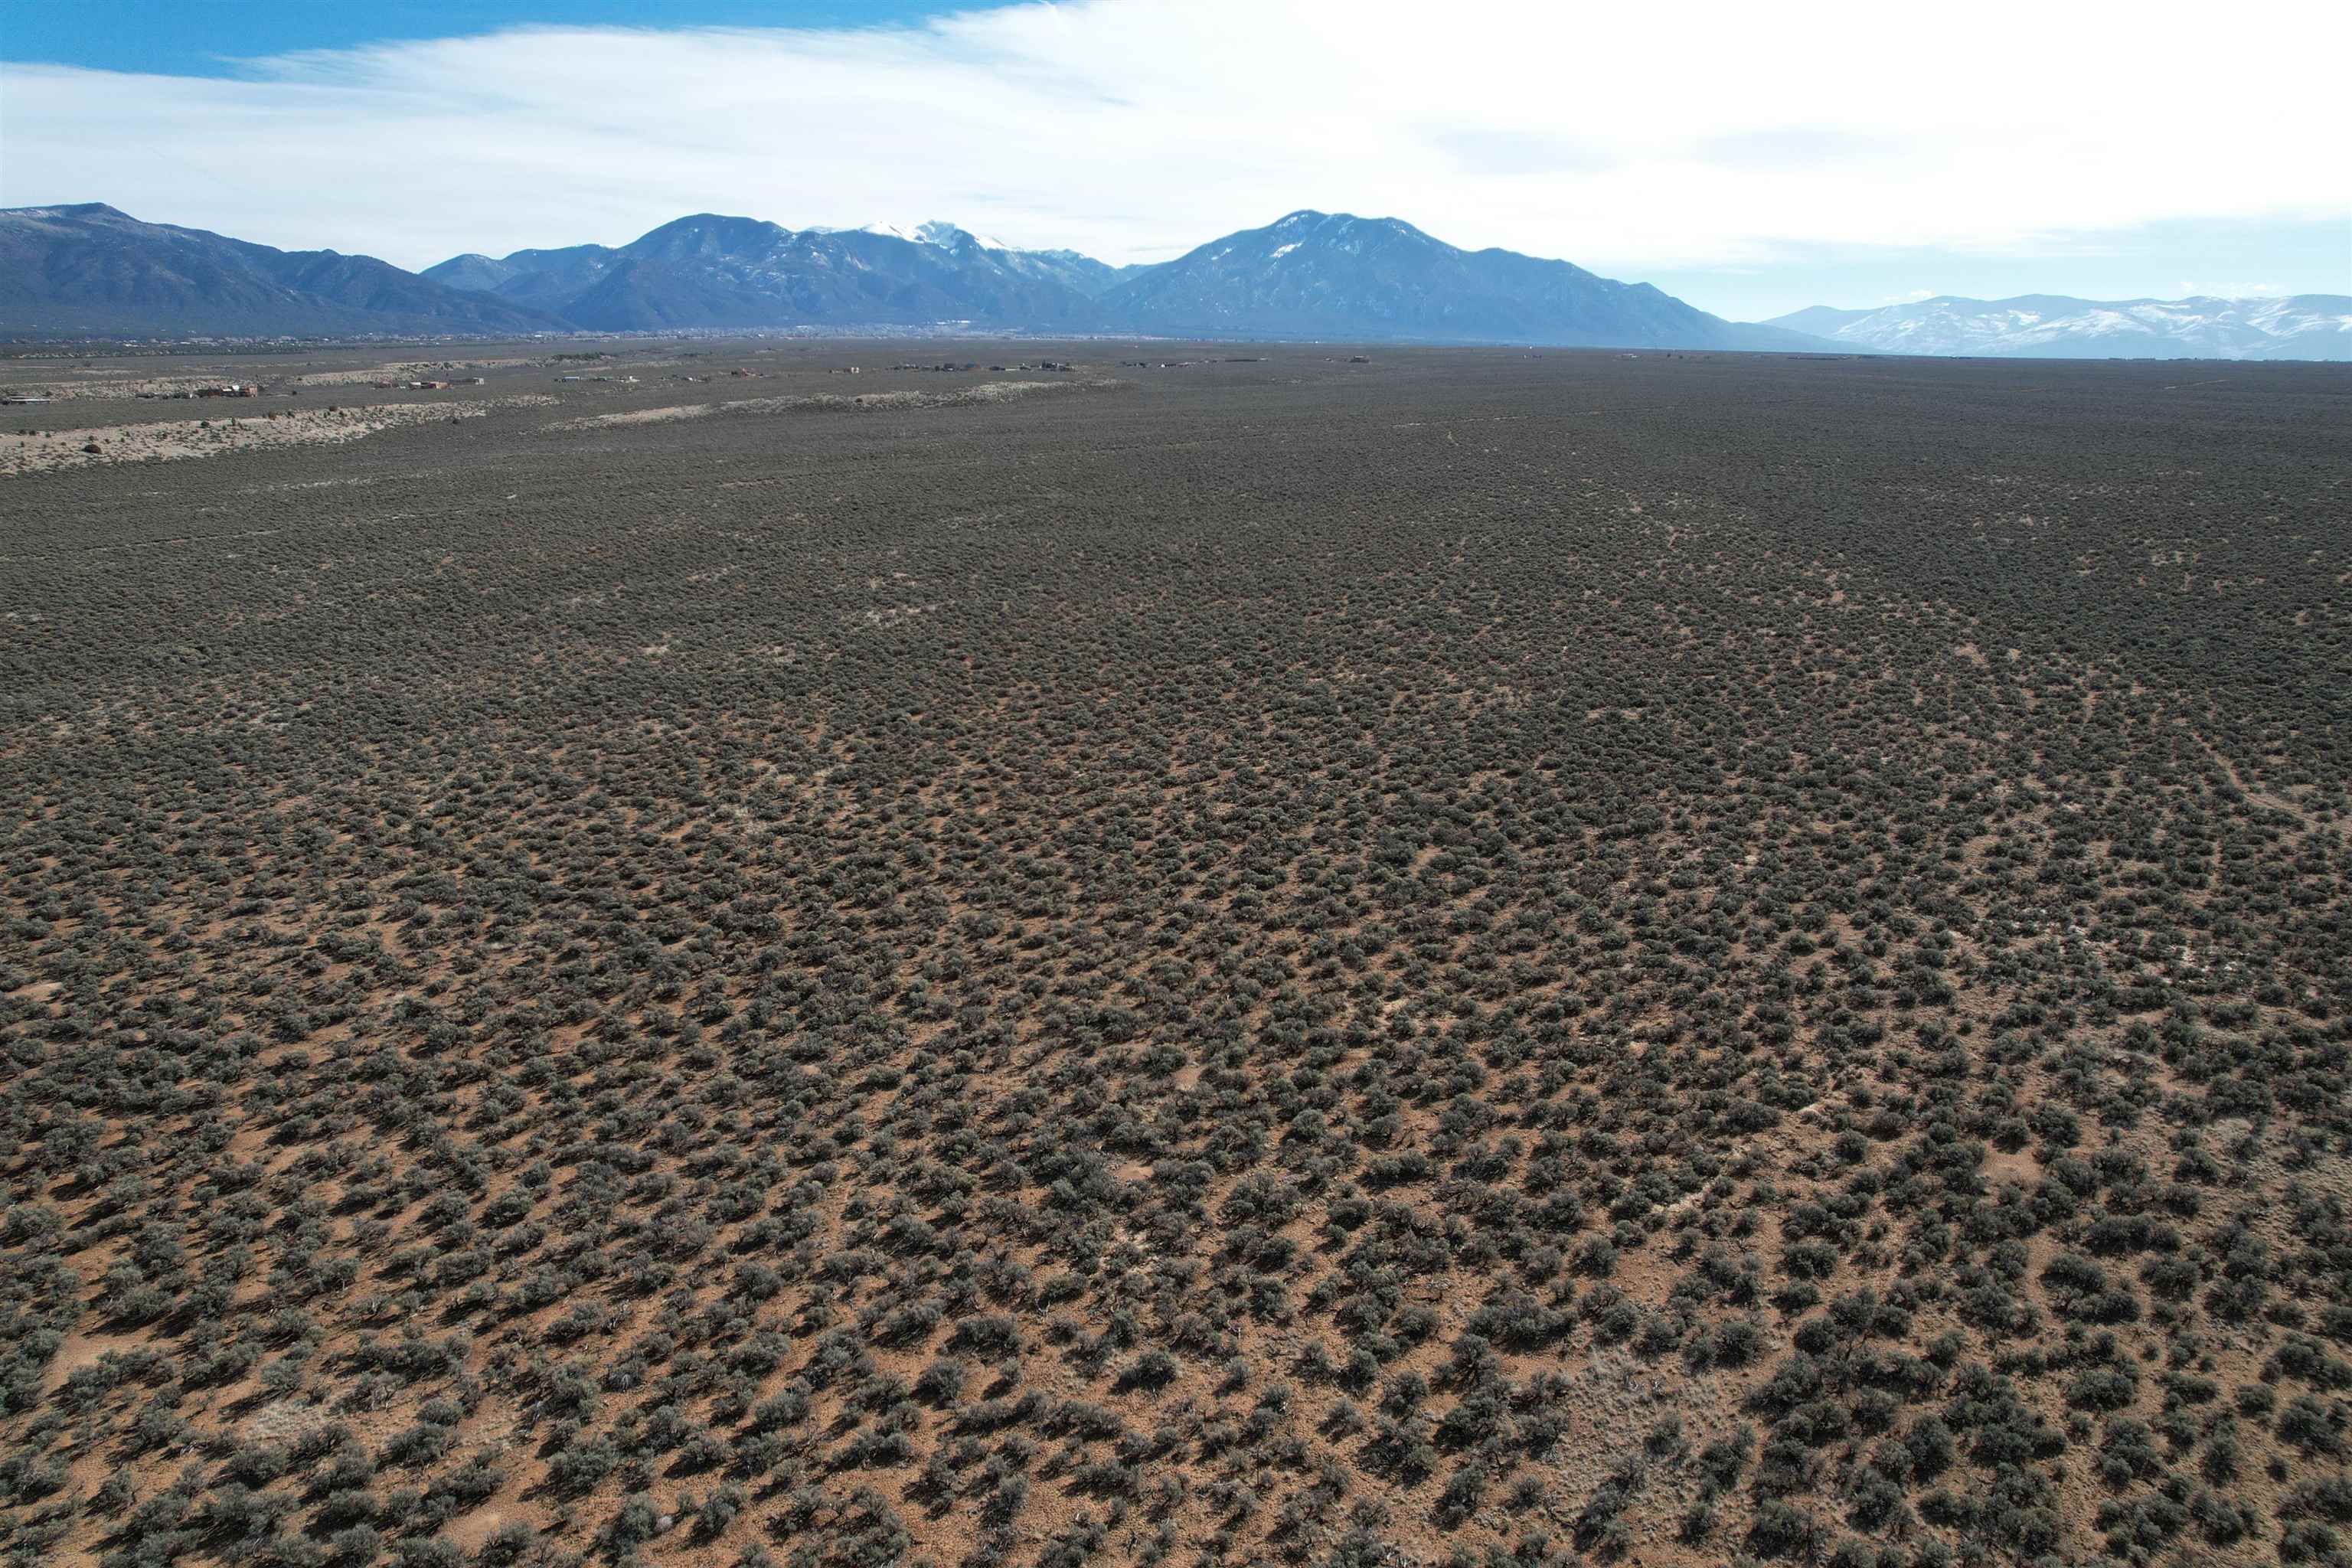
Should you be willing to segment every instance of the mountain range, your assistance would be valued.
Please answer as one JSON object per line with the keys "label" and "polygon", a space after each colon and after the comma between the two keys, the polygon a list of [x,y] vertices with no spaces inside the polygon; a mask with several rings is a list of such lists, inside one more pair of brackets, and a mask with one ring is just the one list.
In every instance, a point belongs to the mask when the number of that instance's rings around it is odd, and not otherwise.
{"label": "mountain range", "polygon": [[424,279],[557,314],[578,327],[604,331],[755,328],[810,323],[920,325],[944,321],[1083,331],[1102,323],[1096,299],[1117,279],[1114,268],[1070,253],[1024,252],[990,247],[952,225],[927,224],[918,230],[789,228],[763,220],[705,214],[673,220],[625,246],[518,251],[503,258],[465,255],[425,269]]}
{"label": "mountain range", "polygon": [[1817,351],[1832,345],[1782,328],[1727,322],[1646,285],[1614,282],[1562,261],[1452,247],[1400,220],[1301,211],[1154,266],[1114,267],[1070,250],[1025,250],[992,243],[950,223],[792,229],[764,220],[705,213],[679,218],[620,247],[588,245],[457,256],[415,275],[370,258],[278,250],[185,227],[143,223],[101,204],[0,210],[0,335],[387,334],[950,325],[1054,332]]}
{"label": "mountain range", "polygon": [[950,223],[793,230],[758,220],[706,214],[677,219],[624,247],[460,256],[425,270],[425,279],[555,312],[583,327],[603,330],[734,328],[803,322],[922,324],[942,321],[1068,331],[1132,331],[1167,336],[1375,339],[1706,348],[1825,348],[1796,332],[1723,321],[1646,285],[1617,283],[1571,265],[1499,250],[1463,251],[1400,221],[1299,211],[1265,227],[1228,235],[1162,265],[1117,268],[1071,251],[1026,251],[993,244]]}
{"label": "mountain range", "polygon": [[2352,296],[2313,294],[2236,300],[2208,297],[2097,301],[2063,296],[2032,295],[1995,300],[1944,296],[1874,310],[1807,309],[1774,319],[1770,324],[1859,349],[1906,354],[2011,357],[2213,358],[2237,360],[2352,360]]}
{"label": "mountain range", "polygon": [[1637,348],[2061,356],[2352,357],[2352,298],[2306,295],[2286,300],[2098,302],[2041,295],[1991,302],[1946,297],[1868,311],[1815,307],[1762,323],[1729,322],[1645,284],[1608,279],[1565,261],[1453,247],[1401,220],[1300,210],[1263,227],[1236,231],[1159,265],[1114,267],[1074,251],[1018,249],[944,222],[793,229],[765,220],[706,213],[676,219],[628,243],[459,255],[415,274],[370,257],[277,249],[199,230],[146,222],[98,203],[0,210],[0,337],[406,335],[898,326],[1220,338],[1507,343]]}

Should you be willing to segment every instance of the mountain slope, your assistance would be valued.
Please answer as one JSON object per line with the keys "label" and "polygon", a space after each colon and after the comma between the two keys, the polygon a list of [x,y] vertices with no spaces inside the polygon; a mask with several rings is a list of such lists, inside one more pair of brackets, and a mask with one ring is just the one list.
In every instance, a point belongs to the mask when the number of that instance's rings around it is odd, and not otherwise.
{"label": "mountain slope", "polygon": [[162,335],[170,334],[270,335],[322,333],[521,331],[562,329],[565,323],[542,311],[493,297],[455,289],[370,258],[327,251],[288,252],[203,231],[142,222],[101,203],[0,210],[0,333]]}
{"label": "mountain slope", "polygon": [[946,220],[929,220],[916,224],[870,224],[848,229],[818,226],[808,232],[824,235],[848,233],[874,234],[934,246],[952,253],[984,252],[994,265],[1025,277],[1054,280],[1087,296],[1099,295],[1138,268],[1116,268],[1071,249],[1024,250],[990,237],[977,235]]}
{"label": "mountain slope", "polygon": [[624,247],[516,252],[505,258],[458,256],[425,270],[428,278],[558,311],[579,325],[604,331],[801,325],[919,324],[955,321],[1001,327],[1081,327],[1092,314],[1088,300],[1117,279],[1116,270],[1073,253],[1028,253],[993,247],[950,223],[793,230],[761,220],[703,213],[667,223]]}
{"label": "mountain slope", "polygon": [[1010,250],[946,222],[794,230],[754,219],[705,213],[673,221],[623,247],[452,258],[426,275],[556,311],[583,327],[607,331],[970,321],[973,326],[1264,338],[1288,336],[1662,347],[1823,351],[1836,346],[1779,328],[1726,322],[1648,286],[1607,280],[1573,265],[1500,250],[1462,251],[1400,221],[1299,211],[1266,227],[1229,236],[1160,266],[1117,268],[1075,252]]}
{"label": "mountain slope", "polygon": [[1150,268],[1135,264],[1115,267],[1072,249],[1053,249],[1041,251],[1008,251],[1004,258],[1006,265],[1040,276],[1051,276],[1088,297],[1098,297],[1129,278]]}
{"label": "mountain slope", "polygon": [[478,253],[466,253],[421,270],[419,276],[449,287],[470,292],[494,293],[502,285],[521,275],[524,269],[506,260]]}
{"label": "mountain slope", "polygon": [[462,255],[426,268],[419,275],[457,289],[497,294],[518,304],[551,310],[592,287],[613,264],[616,254],[612,247],[591,243],[564,247],[519,250],[498,259],[478,254]]}
{"label": "mountain slope", "polygon": [[2030,295],[1991,301],[1948,296],[1868,310],[1813,307],[1777,318],[1768,324],[1818,335],[1843,345],[1913,354],[2036,357],[2352,360],[2352,296],[2319,295],[2233,300],[2200,296],[2176,300],[2096,301],[2062,296]]}
{"label": "mountain slope", "polygon": [[1496,248],[1470,252],[1435,239],[1402,220],[1301,210],[1264,227],[1236,232],[1128,279],[1102,296],[1102,310],[1112,322],[1171,335],[1336,337],[1643,347],[1821,349],[1830,346],[1790,331],[1727,322],[1648,286],[1604,279],[1564,261],[1540,259]]}

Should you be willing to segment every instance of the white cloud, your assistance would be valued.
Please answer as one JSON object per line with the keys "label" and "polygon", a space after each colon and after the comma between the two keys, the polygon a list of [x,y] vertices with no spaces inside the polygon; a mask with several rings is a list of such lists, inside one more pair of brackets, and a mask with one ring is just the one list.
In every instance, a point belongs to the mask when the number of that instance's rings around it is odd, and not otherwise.
{"label": "white cloud", "polygon": [[0,99],[0,203],[103,199],[143,217],[196,225],[284,246],[365,249],[413,267],[457,251],[625,239],[681,213],[712,208],[800,226],[942,216],[1032,246],[1074,246],[1116,261],[1156,258],[1300,205],[1408,217],[1448,241],[1563,256],[1610,273],[1769,263],[1800,244],[2004,251],[2154,220],[2341,211],[2343,16],[2315,6],[2286,29],[2301,41],[2242,69],[2215,69],[2207,12],[1999,0],[1961,16],[1842,0],[1801,10],[1709,2],[1664,21],[1642,7],[1354,0],[1087,0],[954,15],[916,28],[839,30],[544,28],[249,62],[235,79],[130,77],[54,67],[6,66]]}

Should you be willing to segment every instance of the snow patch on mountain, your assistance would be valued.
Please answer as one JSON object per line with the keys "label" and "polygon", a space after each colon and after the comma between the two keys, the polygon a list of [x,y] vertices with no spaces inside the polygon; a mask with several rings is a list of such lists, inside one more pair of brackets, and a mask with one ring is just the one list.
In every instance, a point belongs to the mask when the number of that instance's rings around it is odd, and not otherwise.
{"label": "snow patch on mountain", "polygon": [[2055,296],[2030,296],[1994,301],[1944,296],[1874,310],[1842,310],[1818,307],[1778,318],[1768,324],[1805,331],[1854,346],[1902,353],[1998,357],[2086,357],[2352,360],[2352,296],[2304,295],[2292,297],[2231,300],[2200,296],[2174,300],[2096,301]]}
{"label": "snow patch on mountain", "polygon": [[993,237],[974,234],[949,221],[933,219],[913,224],[878,222],[847,227],[817,226],[807,232],[821,234],[866,233],[952,250],[972,243],[984,249],[1007,250],[1016,248]]}

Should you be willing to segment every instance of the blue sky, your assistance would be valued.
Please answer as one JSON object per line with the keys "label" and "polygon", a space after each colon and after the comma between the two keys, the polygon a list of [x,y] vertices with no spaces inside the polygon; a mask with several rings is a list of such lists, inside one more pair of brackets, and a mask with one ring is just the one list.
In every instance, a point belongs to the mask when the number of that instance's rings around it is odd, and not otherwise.
{"label": "blue sky", "polygon": [[102,199],[136,215],[284,246],[362,251],[417,268],[456,252],[625,240],[682,213],[718,209],[798,226],[946,218],[1018,245],[1076,247],[1115,262],[1155,260],[1302,206],[1407,218],[1446,241],[1565,258],[1609,276],[1649,281],[1723,315],[1754,320],[1814,303],[1865,307],[1932,295],[2352,292],[2352,175],[2346,174],[2338,62],[2352,51],[2352,7],[2293,16],[2298,47],[2224,69],[2144,6],[1979,0],[1957,44],[1950,16],[1856,0],[1693,0],[1675,13],[1551,0],[1086,0],[944,8],[897,0],[518,5],[475,0],[359,5],[334,0],[0,0],[0,205]]}
{"label": "blue sky", "polygon": [[390,41],[415,41],[478,35],[539,22],[581,26],[870,27],[909,24],[945,11],[987,9],[987,0],[953,7],[911,0],[577,0],[560,5],[519,5],[493,0],[219,0],[178,5],[164,0],[0,0],[0,58],[125,72],[210,76],[236,74],[235,61],[305,50],[341,50]]}

